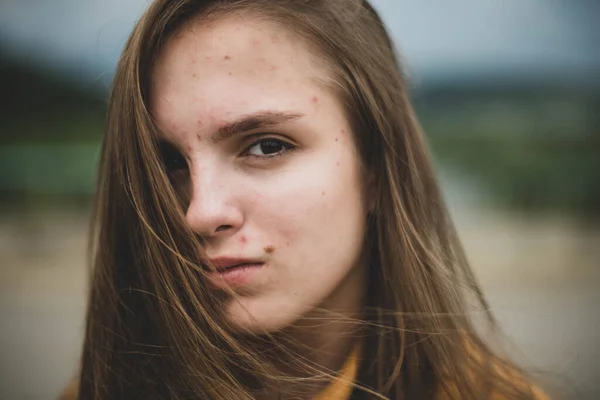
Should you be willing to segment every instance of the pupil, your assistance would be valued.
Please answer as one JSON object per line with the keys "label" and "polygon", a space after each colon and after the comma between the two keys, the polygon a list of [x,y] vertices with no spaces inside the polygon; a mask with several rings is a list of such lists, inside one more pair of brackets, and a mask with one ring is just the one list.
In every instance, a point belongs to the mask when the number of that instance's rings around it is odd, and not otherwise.
{"label": "pupil", "polygon": [[266,141],[262,143],[261,144],[261,150],[262,150],[264,154],[273,154],[278,152],[281,151],[281,144],[275,141]]}
{"label": "pupil", "polygon": [[186,167],[185,163],[182,158],[182,157],[178,156],[174,156],[174,157],[169,158],[166,163],[167,170],[174,171],[182,169]]}
{"label": "pupil", "polygon": [[188,168],[187,167],[187,163],[183,157],[172,145],[163,143],[161,146],[161,157],[165,168],[167,172],[172,172]]}

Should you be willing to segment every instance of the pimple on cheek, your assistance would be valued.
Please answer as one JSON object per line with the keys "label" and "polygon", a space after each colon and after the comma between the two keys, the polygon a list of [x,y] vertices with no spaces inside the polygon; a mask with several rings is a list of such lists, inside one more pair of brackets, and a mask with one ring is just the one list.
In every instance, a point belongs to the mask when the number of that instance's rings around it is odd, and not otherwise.
{"label": "pimple on cheek", "polygon": [[247,238],[244,236],[243,235],[240,239],[241,243],[245,244],[246,242],[247,244]]}
{"label": "pimple on cheek", "polygon": [[314,103],[318,103],[319,100],[317,96],[313,96],[312,98],[312,102]]}
{"label": "pimple on cheek", "polygon": [[264,247],[264,250],[265,252],[270,254],[274,252],[275,250],[275,246],[271,245],[268,245]]}

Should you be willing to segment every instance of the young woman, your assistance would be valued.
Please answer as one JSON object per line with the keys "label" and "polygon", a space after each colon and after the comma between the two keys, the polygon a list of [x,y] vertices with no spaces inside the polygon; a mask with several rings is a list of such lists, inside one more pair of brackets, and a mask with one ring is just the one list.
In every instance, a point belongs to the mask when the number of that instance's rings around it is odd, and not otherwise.
{"label": "young woman", "polygon": [[102,153],[93,240],[95,257],[83,357],[78,387],[80,399],[512,399],[539,399],[543,397],[516,367],[491,351],[474,327],[473,315],[493,321],[468,266],[441,197],[392,44],[377,14],[365,0],[156,0],[133,30],[119,63],[110,102],[107,131]]}

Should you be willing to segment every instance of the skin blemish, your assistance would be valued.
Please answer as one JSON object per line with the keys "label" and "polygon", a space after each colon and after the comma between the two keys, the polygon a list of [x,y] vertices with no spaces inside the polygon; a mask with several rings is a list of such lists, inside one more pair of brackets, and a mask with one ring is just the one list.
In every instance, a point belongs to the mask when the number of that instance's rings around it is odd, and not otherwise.
{"label": "skin blemish", "polygon": [[195,78],[197,76],[196,73],[193,73],[193,77]]}
{"label": "skin blemish", "polygon": [[246,242],[247,244],[247,238],[244,236],[242,236],[240,240],[241,242],[245,244]]}
{"label": "skin blemish", "polygon": [[229,55],[225,55],[224,58],[226,60],[231,60],[231,57]]}
{"label": "skin blemish", "polygon": [[318,98],[317,96],[313,96],[312,101],[313,103],[317,103],[319,99]]}
{"label": "skin blemish", "polygon": [[268,245],[264,247],[264,251],[269,254],[274,252],[275,251],[275,247],[272,245]]}
{"label": "skin blemish", "polygon": [[321,195],[324,196],[325,196],[325,191],[322,191]]}
{"label": "skin blemish", "polygon": [[335,141],[338,142],[338,138],[336,136]]}
{"label": "skin blemish", "polygon": [[232,74],[232,72],[228,72],[228,75],[231,76]]}

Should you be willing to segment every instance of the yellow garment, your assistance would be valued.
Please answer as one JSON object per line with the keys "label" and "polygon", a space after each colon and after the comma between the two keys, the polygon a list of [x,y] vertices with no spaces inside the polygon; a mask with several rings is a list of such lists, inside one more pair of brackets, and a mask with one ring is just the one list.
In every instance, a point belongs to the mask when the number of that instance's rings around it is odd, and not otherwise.
{"label": "yellow garment", "polygon": [[[313,400],[349,400],[354,388],[353,384],[358,372],[359,357],[361,350],[360,346],[356,346],[346,360],[343,365],[336,379],[319,394]],[[73,381],[67,390],[63,394],[60,399],[63,400],[75,400],[77,397],[77,381]],[[537,400],[549,400],[549,398],[538,388],[533,385],[532,390]],[[446,400],[451,398],[445,393],[440,393],[435,397],[439,400]],[[502,397],[492,395],[491,400],[507,400]],[[523,384],[528,384],[524,380]],[[517,376],[515,379],[519,379]]]}
{"label": "yellow garment", "polygon": [[[356,378],[358,367],[358,359],[360,351],[360,346],[356,346],[345,362],[340,370],[339,375],[328,387],[313,399],[316,400],[349,400],[354,388],[353,383]],[[537,387],[532,385],[532,390],[534,395],[537,400],[551,400]],[[440,392],[435,398],[439,400],[447,400],[451,398],[446,393]],[[490,400],[507,400],[502,397],[493,394]],[[528,384],[526,381],[523,381],[524,386]],[[515,376],[518,381],[520,378]],[[456,396],[457,392],[452,395]]]}
{"label": "yellow garment", "polygon": [[338,377],[318,395],[313,400],[348,400],[353,390],[353,382],[356,377],[358,368],[358,362],[359,346],[355,346],[352,352],[346,360],[340,370]]}

